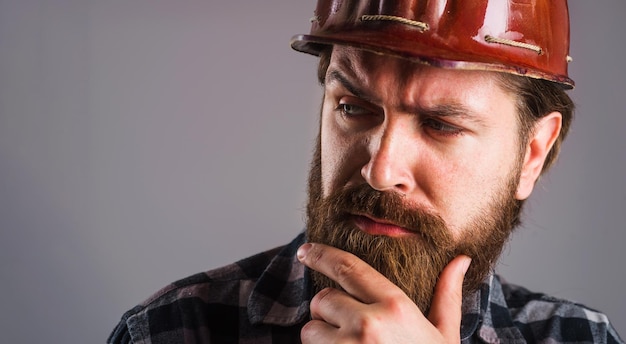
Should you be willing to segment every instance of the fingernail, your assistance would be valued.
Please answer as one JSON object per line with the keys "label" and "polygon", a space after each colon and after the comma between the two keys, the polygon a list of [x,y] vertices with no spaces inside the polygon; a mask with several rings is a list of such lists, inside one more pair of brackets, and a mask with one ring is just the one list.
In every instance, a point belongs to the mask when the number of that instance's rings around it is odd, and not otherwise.
{"label": "fingernail", "polygon": [[309,251],[312,246],[312,244],[308,243],[306,243],[299,247],[299,248],[297,251],[297,257],[299,260],[303,260],[305,258]]}

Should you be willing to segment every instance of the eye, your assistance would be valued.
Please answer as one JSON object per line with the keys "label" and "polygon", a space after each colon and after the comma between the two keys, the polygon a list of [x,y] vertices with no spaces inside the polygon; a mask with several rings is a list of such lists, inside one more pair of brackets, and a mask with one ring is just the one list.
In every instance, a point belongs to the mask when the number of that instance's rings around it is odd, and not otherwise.
{"label": "eye", "polygon": [[384,119],[384,115],[382,111],[370,103],[358,98],[345,96],[340,99],[335,109],[339,122],[345,130],[356,131],[361,131],[370,129],[375,126],[380,125]]}
{"label": "eye", "polygon": [[338,109],[344,116],[351,117],[364,116],[370,114],[372,112],[363,107],[354,104],[348,103],[342,103],[338,105]]}
{"label": "eye", "polygon": [[430,117],[422,120],[422,125],[435,132],[439,135],[448,136],[456,136],[462,134],[463,130],[460,128],[449,124],[443,121]]}

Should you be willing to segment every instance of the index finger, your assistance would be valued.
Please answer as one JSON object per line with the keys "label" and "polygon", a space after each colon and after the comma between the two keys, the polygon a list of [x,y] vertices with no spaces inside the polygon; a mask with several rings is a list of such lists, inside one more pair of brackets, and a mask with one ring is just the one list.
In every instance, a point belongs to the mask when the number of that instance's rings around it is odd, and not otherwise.
{"label": "index finger", "polygon": [[382,300],[383,296],[388,297],[395,291],[404,294],[399,288],[380,273],[355,255],[337,248],[322,244],[314,243],[306,243],[299,248],[297,254],[299,260],[308,267],[325,275],[336,282],[348,293],[362,302],[367,303],[374,303]]}

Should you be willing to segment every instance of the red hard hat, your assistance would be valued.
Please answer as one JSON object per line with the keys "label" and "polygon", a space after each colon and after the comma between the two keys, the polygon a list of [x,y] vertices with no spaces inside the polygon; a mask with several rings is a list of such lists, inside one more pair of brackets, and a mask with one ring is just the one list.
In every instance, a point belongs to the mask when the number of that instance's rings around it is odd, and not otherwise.
{"label": "red hard hat", "polygon": [[290,45],[296,50],[317,55],[325,46],[334,44],[347,45],[386,54],[412,59],[438,67],[497,71],[553,81],[571,90],[575,83],[568,77],[567,66],[569,60],[569,20],[566,0],[338,0],[318,0],[309,35],[294,35]]}

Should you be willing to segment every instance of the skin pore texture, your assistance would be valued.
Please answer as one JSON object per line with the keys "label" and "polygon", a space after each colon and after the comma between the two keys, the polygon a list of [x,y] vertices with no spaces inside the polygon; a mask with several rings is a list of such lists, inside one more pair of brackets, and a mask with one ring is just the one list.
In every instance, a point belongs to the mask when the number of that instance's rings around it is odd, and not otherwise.
{"label": "skin pore texture", "polygon": [[[501,88],[494,72],[446,70],[413,63],[409,61],[346,47],[335,47],[325,77],[320,132],[309,178],[309,202],[307,208],[307,234],[309,242],[325,244],[316,246],[313,259],[302,251],[299,257],[311,269],[316,295],[311,306],[313,321],[303,329],[303,340],[322,324],[336,331],[349,328],[323,315],[341,314],[340,303],[350,307],[378,304],[387,297],[379,289],[387,289],[390,298],[412,304],[416,316],[430,315],[424,326],[432,330],[419,332],[456,337],[460,320],[460,294],[455,313],[447,330],[440,326],[443,321],[436,298],[450,288],[465,293],[473,292],[492,269],[519,217],[522,202],[531,192],[544,160],[560,129],[560,114],[554,113],[540,119],[528,140],[520,140],[514,95]],[[351,286],[355,278],[365,284],[379,282],[377,292],[363,293],[368,286]],[[322,299],[330,299],[330,294],[335,298],[332,313],[323,307]],[[462,270],[456,283],[448,283],[452,270]],[[460,261],[459,257],[469,256],[473,261],[463,279],[469,260]]]}

